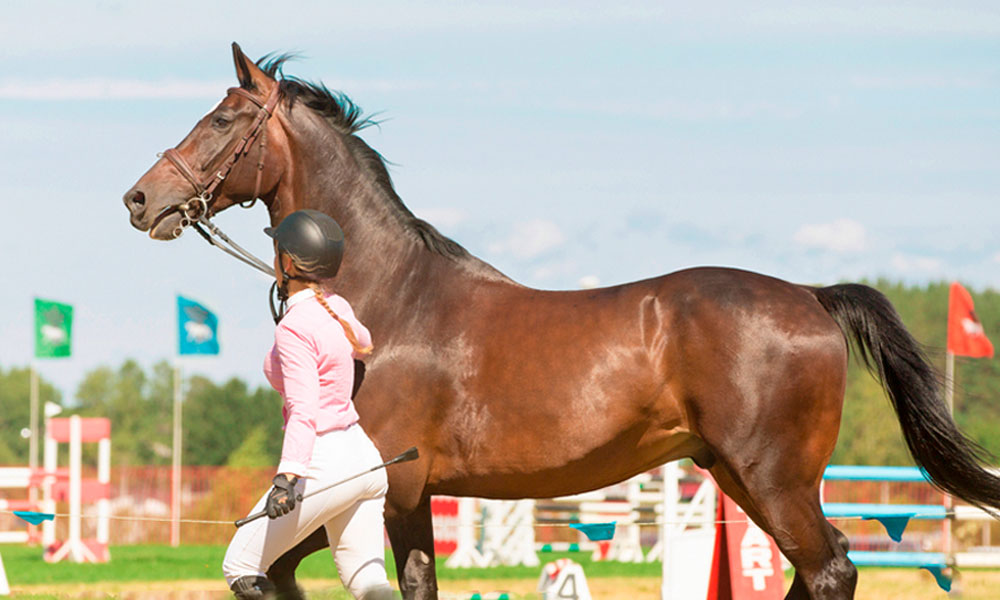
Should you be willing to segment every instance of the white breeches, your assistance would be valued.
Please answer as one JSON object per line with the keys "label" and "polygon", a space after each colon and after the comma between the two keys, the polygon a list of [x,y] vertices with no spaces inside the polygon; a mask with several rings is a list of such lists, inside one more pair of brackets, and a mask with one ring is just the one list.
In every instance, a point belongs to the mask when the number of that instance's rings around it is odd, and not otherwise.
{"label": "white breeches", "polygon": [[[385,569],[383,508],[387,485],[385,469],[380,469],[296,503],[294,511],[275,519],[262,518],[247,524],[237,530],[227,550],[223,564],[223,570],[228,584],[243,576],[264,576],[267,570],[279,557],[321,526],[325,527],[336,566],[343,583],[355,598],[376,599],[391,598],[392,589],[388,582]],[[305,494],[380,464],[384,461],[359,424],[345,429],[318,435],[306,477],[299,480],[296,490]],[[257,512],[265,508],[266,492],[250,512]]]}

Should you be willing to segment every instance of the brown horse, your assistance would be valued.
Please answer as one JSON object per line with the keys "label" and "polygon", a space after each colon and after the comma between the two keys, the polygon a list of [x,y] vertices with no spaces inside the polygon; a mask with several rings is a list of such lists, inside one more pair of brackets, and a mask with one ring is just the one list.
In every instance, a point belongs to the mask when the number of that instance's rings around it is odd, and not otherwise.
{"label": "brown horse", "polygon": [[[850,338],[886,388],[914,458],[941,488],[982,507],[1000,507],[1000,481],[981,466],[988,456],[958,431],[940,397],[937,375],[882,294],[861,284],[808,288],[750,272],[719,268],[696,268],[621,286],[585,291],[541,291],[517,284],[409,212],[396,195],[381,157],[354,134],[367,123],[349,100],[322,87],[281,75],[282,57],[254,64],[233,44],[239,88],[199,122],[167,160],[160,160],[123,196],[134,226],[156,239],[171,239],[187,219],[201,217],[191,189],[202,195],[208,216],[259,196],[268,207],[272,226],[294,209],[311,208],[328,212],[342,225],[349,243],[337,285],[373,332],[377,346],[356,402],[364,426],[387,458],[416,443],[422,459],[393,469],[385,518],[405,598],[436,598],[436,582],[429,498],[433,494],[498,498],[550,497],[599,488],[684,456],[710,469],[717,481],[775,541],[797,570],[788,598],[851,599],[858,574],[846,555],[845,538],[823,516],[817,487],[838,438]],[[302,557],[327,543],[317,534],[276,562],[269,574],[287,594],[295,594],[294,569]],[[212,195],[203,191],[219,170]]]}

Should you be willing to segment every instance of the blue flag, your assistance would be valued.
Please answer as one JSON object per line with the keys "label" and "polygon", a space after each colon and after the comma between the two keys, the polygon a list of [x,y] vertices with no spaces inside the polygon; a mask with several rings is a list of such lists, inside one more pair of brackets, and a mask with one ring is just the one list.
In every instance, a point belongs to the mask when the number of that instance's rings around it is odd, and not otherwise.
{"label": "blue flag", "polygon": [[193,354],[205,354],[216,355],[220,352],[217,334],[218,321],[215,315],[199,303],[181,296],[177,296],[178,324],[178,351],[180,355]]}

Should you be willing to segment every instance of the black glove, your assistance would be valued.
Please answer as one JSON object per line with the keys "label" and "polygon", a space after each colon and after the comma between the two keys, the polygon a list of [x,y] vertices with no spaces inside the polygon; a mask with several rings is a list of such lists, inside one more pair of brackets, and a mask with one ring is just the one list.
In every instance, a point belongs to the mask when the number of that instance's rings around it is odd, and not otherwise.
{"label": "black glove", "polygon": [[296,492],[295,487],[299,477],[293,476],[290,481],[284,474],[280,474],[274,477],[273,482],[274,487],[269,493],[266,502],[265,509],[269,518],[273,519],[291,512],[294,508],[297,500],[301,501],[302,495]]}

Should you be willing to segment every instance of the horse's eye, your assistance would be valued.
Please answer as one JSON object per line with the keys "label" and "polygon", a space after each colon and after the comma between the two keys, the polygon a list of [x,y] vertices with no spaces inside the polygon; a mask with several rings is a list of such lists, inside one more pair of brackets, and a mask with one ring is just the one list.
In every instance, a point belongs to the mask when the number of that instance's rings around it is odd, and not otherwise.
{"label": "horse's eye", "polygon": [[212,126],[218,129],[225,129],[230,125],[232,121],[225,116],[221,115],[217,115],[212,118]]}

